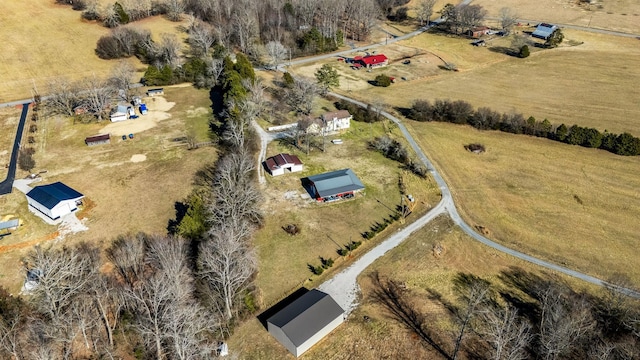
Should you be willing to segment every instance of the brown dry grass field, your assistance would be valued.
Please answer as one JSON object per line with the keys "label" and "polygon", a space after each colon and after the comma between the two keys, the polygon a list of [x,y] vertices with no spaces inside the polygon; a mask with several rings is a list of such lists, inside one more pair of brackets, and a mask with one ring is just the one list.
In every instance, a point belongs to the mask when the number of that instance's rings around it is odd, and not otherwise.
{"label": "brown dry grass field", "polygon": [[[109,241],[119,234],[142,231],[154,233],[166,233],[167,222],[175,216],[174,203],[183,199],[191,191],[194,173],[215,159],[216,151],[211,146],[190,151],[174,142],[173,138],[194,135],[203,142],[208,139],[208,122],[211,115],[209,92],[190,87],[169,87],[165,89],[165,99],[148,100],[150,115],[160,119],[155,122],[143,116],[138,120],[130,120],[113,125],[107,121],[91,124],[73,124],[72,119],[50,118],[38,122],[39,127],[36,146],[36,171],[47,170],[42,183],[62,181],[84,194],[92,205],[90,209],[81,213],[89,230],[65,237],[65,241]],[[2,239],[2,246],[12,245],[45,238],[56,230],[29,213],[25,196],[15,189],[11,195],[0,197],[1,215],[16,214],[21,217],[24,225],[13,234]],[[18,290],[24,275],[19,266],[20,258],[28,248],[0,254],[0,262],[6,270],[1,273],[0,284],[14,291]],[[135,121],[155,123],[149,129],[140,132],[122,130],[111,131],[112,139],[110,144],[87,147],[84,143],[84,137],[102,132],[105,127],[129,125],[134,129],[139,126]],[[134,132],[134,139],[121,140],[119,136]],[[26,176],[25,172],[19,172],[17,178]]]}
{"label": "brown dry grass field", "polygon": [[542,0],[533,2],[522,0],[504,0],[500,1],[488,0],[474,0],[473,4],[480,5],[486,9],[490,17],[498,17],[501,8],[508,7],[514,10],[520,18],[555,23],[567,24],[612,30],[631,33],[640,34],[640,2],[633,0],[609,1],[598,1],[591,5],[585,4],[578,0]]}
{"label": "brown dry grass field", "polygon": [[[307,264],[320,265],[319,257],[338,259],[338,245],[343,246],[351,241],[362,241],[361,234],[376,222],[381,222],[393,212],[400,201],[398,178],[402,173],[408,190],[419,202],[415,210],[407,222],[425,212],[439,201],[439,191],[432,180],[424,180],[402,170],[399,163],[386,159],[382,155],[366,148],[372,136],[380,136],[385,132],[381,123],[373,125],[352,122],[349,132],[327,138],[326,152],[322,153],[319,149],[313,149],[308,156],[290,144],[272,143],[268,146],[267,157],[282,152],[297,154],[305,165],[304,172],[272,177],[267,174],[267,182],[263,192],[265,199],[265,226],[256,233],[255,243],[260,261],[257,285],[261,291],[262,303],[266,305],[277,300],[309,277],[314,280],[305,286],[315,286],[318,280],[308,269]],[[301,198],[307,193],[301,185],[301,178],[320,173],[350,167],[366,186],[364,193],[351,200],[329,204],[319,204],[312,200]],[[392,226],[372,240],[366,241],[353,255],[365,252],[392,231]],[[281,227],[294,223],[300,227],[301,233],[295,236],[288,235]],[[345,142],[339,146],[329,143],[330,138],[340,138]],[[341,260],[336,262],[332,270],[345,263]],[[398,138],[398,129],[388,129]]]}
{"label": "brown dry grass field", "polygon": [[[429,327],[439,327],[442,338],[450,344],[448,315],[441,305],[428,299],[428,290],[432,290],[442,295],[444,300],[455,302],[456,298],[451,282],[459,272],[472,273],[500,286],[499,276],[502,272],[514,268],[541,275],[540,269],[529,264],[486,247],[465,235],[445,216],[436,219],[378,260],[360,276],[361,296],[360,305],[350,316],[348,320],[304,355],[302,359],[356,359],[361,360],[386,359],[422,359],[441,358],[438,354],[403,327],[384,309],[371,298],[373,287],[369,274],[377,270],[381,275],[403,282],[412,295],[415,302],[421,305],[421,311],[429,315]],[[244,323],[238,328],[229,342],[230,350],[244,359],[293,359],[294,357],[265,330],[256,318]],[[579,290],[584,284],[565,278],[560,278]],[[433,252],[437,244],[444,250],[438,255]],[[368,316],[370,320],[364,322],[364,316]],[[591,291],[596,290],[589,287],[583,289]]]}
{"label": "brown dry grass field", "polygon": [[[45,93],[49,80],[60,77],[77,80],[94,75],[101,77],[108,76],[116,62],[99,59],[94,52],[97,41],[102,35],[108,34],[109,30],[98,23],[81,20],[81,12],[73,11],[70,6],[57,5],[51,0],[34,0],[29,2],[13,1],[0,1],[0,22],[2,26],[0,32],[3,36],[3,50],[0,55],[0,103],[32,97],[34,83],[40,93]],[[154,17],[131,24],[143,28],[149,29],[155,37],[162,33],[180,33],[180,23],[173,23],[161,17]],[[129,59],[142,73],[145,67],[136,58]]]}
{"label": "brown dry grass field", "polygon": [[[409,107],[417,99],[459,99],[467,101],[476,107],[485,106],[503,112],[519,112],[541,120],[546,118],[554,124],[577,124],[617,133],[628,132],[640,137],[640,109],[637,105],[640,92],[634,81],[640,76],[640,67],[636,66],[640,51],[639,40],[566,30],[567,45],[551,50],[535,50],[528,59],[519,59],[491,50],[509,46],[509,39],[490,39],[486,49],[469,45],[469,40],[433,34],[424,34],[398,44],[376,49],[380,53],[386,53],[393,63],[389,67],[368,72],[363,70],[355,71],[335,60],[331,61],[342,75],[339,92],[367,101],[379,99],[391,106]],[[367,83],[381,73],[396,77],[396,83],[388,88],[375,87]],[[297,73],[310,77],[322,64],[316,63],[293,69]],[[438,68],[443,62],[432,55],[437,54],[446,61],[455,63],[461,71],[451,72]],[[401,58],[411,57],[411,64],[403,66]]]}
{"label": "brown dry grass field", "polygon": [[[509,134],[492,131],[479,131],[470,127],[439,123],[419,123],[407,120],[406,124],[422,147],[432,159],[451,188],[459,210],[471,225],[485,226],[490,232],[489,237],[518,250],[603,279],[608,279],[618,273],[628,276],[635,287],[640,287],[640,267],[630,265],[636,263],[635,254],[640,226],[640,180],[638,173],[640,158],[619,156],[600,150],[572,146],[544,139]],[[486,153],[476,155],[465,150],[464,145],[479,142],[487,147]]]}

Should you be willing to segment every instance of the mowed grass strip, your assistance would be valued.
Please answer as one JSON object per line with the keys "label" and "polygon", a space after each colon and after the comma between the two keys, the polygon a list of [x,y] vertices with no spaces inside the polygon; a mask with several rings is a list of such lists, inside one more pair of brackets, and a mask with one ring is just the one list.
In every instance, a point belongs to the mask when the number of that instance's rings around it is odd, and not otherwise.
{"label": "mowed grass strip", "polygon": [[[635,250],[640,230],[640,179],[638,175],[640,157],[622,157],[600,150],[567,145],[543,139],[490,131],[479,131],[470,127],[439,123],[421,123],[406,121],[407,125],[421,146],[433,160],[452,190],[458,209],[471,226],[484,226],[490,231],[489,237],[512,248],[606,280],[618,273],[628,276],[636,286],[640,286],[640,268],[628,265],[635,263]],[[486,147],[486,153],[478,155],[465,151],[464,144],[479,143]]]}
{"label": "mowed grass strip", "polygon": [[[267,174],[267,184],[263,191],[265,198],[265,225],[256,233],[255,242],[259,257],[259,269],[257,284],[262,293],[263,304],[268,305],[310,278],[314,280],[306,286],[316,287],[318,280],[309,270],[307,264],[320,265],[320,257],[338,259],[337,250],[352,241],[363,241],[361,233],[368,231],[375,222],[381,222],[395,211],[401,200],[398,184],[399,175],[404,173],[400,164],[385,158],[381,154],[367,149],[367,142],[372,137],[384,134],[382,124],[367,124],[352,122],[349,132],[327,138],[326,153],[314,147],[309,156],[289,145],[273,143],[268,148],[267,157],[282,152],[296,154],[306,166],[303,172],[274,177]],[[359,194],[352,200],[320,205],[314,201],[302,199],[300,195],[308,194],[301,185],[301,178],[325,172],[350,167],[366,186],[364,194]],[[405,174],[407,189],[418,201],[414,217],[436,204],[439,198],[438,190],[433,181],[421,179],[411,174]],[[364,252],[389,234],[393,228],[388,228],[372,240],[368,240],[356,250],[355,255]],[[281,227],[295,223],[301,230],[300,234],[293,236],[287,234]],[[333,138],[343,139],[343,145],[334,145],[328,141]],[[342,264],[342,260],[336,262],[335,267]]]}

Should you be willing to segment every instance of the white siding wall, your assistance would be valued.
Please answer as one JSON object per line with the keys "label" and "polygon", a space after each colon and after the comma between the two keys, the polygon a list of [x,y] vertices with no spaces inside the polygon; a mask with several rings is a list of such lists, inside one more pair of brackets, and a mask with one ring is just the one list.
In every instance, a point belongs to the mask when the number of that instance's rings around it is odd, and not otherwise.
{"label": "white siding wall", "polygon": [[283,175],[284,173],[284,168],[278,168],[270,171],[272,176],[276,176]]}
{"label": "white siding wall", "polygon": [[292,353],[295,355],[296,353],[296,349],[294,345],[290,340],[285,334],[282,329],[272,324],[273,323],[267,323],[268,331],[273,336],[286,348]]}
{"label": "white siding wall", "polygon": [[51,211],[44,206],[28,197],[27,196],[28,203],[31,207],[32,206],[37,209],[41,212],[52,218],[53,218]]}
{"label": "white siding wall", "polygon": [[319,331],[312,337],[304,343],[302,345],[298,346],[294,354],[297,358],[300,356],[327,335],[333,330],[344,322],[343,315],[341,315],[335,319],[325,327]]}
{"label": "white siding wall", "polygon": [[303,170],[303,164],[298,164],[300,165],[293,165],[291,168],[291,172],[298,172]]}
{"label": "white siding wall", "polygon": [[127,114],[115,114],[110,117],[111,122],[115,122],[128,120],[127,119]]}
{"label": "white siding wall", "polygon": [[51,213],[53,218],[61,217],[70,213],[77,208],[75,204],[75,200],[66,200],[68,201],[63,201],[61,202],[52,209],[51,208]]}

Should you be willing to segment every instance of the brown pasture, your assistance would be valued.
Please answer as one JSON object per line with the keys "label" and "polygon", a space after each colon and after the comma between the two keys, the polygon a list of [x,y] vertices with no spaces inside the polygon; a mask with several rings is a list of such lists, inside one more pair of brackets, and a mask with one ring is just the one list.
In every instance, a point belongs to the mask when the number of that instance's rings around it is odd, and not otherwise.
{"label": "brown pasture", "polygon": [[[167,101],[146,99],[151,116],[158,116],[158,120],[153,127],[141,132],[132,131],[134,139],[121,140],[121,135],[131,133],[125,129],[112,133],[111,143],[90,147],[84,144],[84,137],[99,133],[109,122],[86,124],[74,124],[72,119],[54,117],[40,120],[36,146],[36,171],[47,170],[43,177],[43,183],[62,181],[87,196],[91,208],[79,213],[89,230],[66,236],[65,242],[110,240],[120,234],[142,231],[152,233],[166,233],[168,221],[175,217],[174,202],[183,200],[191,191],[195,173],[205,165],[215,160],[216,152],[213,147],[205,147],[195,150],[187,150],[185,144],[173,140],[191,135],[200,141],[208,140],[208,123],[211,113],[208,91],[195,89],[191,87],[165,87],[165,97]],[[23,226],[15,233],[2,239],[2,246],[17,245],[0,254],[0,261],[6,270],[0,280],[0,284],[16,291],[21,284],[23,275],[18,261],[27,248],[21,250],[19,244],[45,242],[57,228],[48,225],[28,212],[25,195],[14,189],[12,194],[0,198],[3,211],[0,215],[17,214],[23,221]],[[128,120],[122,125],[130,124],[132,129],[136,127],[136,121],[149,121],[142,115],[139,120]],[[24,177],[26,173],[19,171],[17,177]],[[166,117],[157,115],[166,112]]]}
{"label": "brown pasture", "polygon": [[[640,286],[640,269],[633,266],[637,236],[640,232],[640,201],[638,172],[640,157],[623,157],[601,150],[572,146],[544,139],[489,131],[479,131],[470,127],[439,123],[421,123],[406,121],[407,125],[421,146],[431,158],[451,188],[459,210],[471,226],[483,226],[489,231],[489,237],[512,248],[603,279],[610,279],[617,273],[627,275],[636,287]],[[479,155],[467,151],[463,146],[471,143],[482,143],[488,151]]]}
{"label": "brown pasture", "polygon": [[[16,100],[31,98],[34,87],[42,94],[46,94],[47,85],[51,80],[62,77],[72,80],[79,80],[90,76],[107,77],[117,62],[99,59],[94,52],[97,41],[101,36],[110,33],[108,29],[97,23],[82,20],[80,12],[73,11],[70,6],[56,5],[52,0],[35,0],[30,2],[10,1],[1,1],[0,6],[0,23],[2,23],[3,50],[0,57],[0,103]],[[180,33],[179,27],[180,23],[173,23],[160,16],[139,21],[131,25],[149,29],[156,39],[161,33]],[[133,57],[129,60],[140,70],[139,75],[144,71],[144,65]]]}

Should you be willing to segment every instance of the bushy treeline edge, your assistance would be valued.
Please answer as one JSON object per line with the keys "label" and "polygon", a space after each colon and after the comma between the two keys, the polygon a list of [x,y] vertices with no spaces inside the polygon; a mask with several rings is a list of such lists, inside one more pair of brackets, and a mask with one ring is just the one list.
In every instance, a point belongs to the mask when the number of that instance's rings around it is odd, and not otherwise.
{"label": "bushy treeline edge", "polygon": [[408,118],[418,121],[435,121],[469,125],[480,130],[496,130],[516,134],[522,134],[545,138],[573,145],[579,145],[585,147],[602,149],[620,155],[631,156],[640,155],[640,139],[628,133],[616,134],[605,131],[603,133],[596,129],[574,125],[567,127],[564,123],[557,126],[553,125],[546,119],[539,121],[532,116],[526,119],[521,113],[500,113],[487,107],[474,108],[470,103],[462,100],[443,100],[439,99],[432,102],[425,100],[416,100],[410,109],[406,109],[405,114]]}

